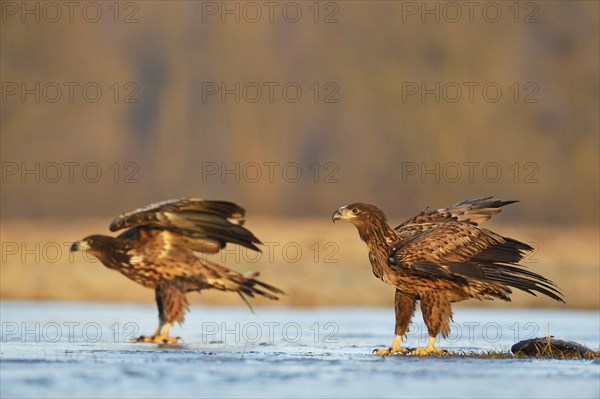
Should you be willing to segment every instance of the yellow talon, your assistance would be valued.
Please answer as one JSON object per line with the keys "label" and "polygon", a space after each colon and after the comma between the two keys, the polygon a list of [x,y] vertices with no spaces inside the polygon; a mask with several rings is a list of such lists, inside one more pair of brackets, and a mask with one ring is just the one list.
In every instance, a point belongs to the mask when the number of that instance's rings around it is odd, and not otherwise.
{"label": "yellow talon", "polygon": [[382,355],[407,354],[408,350],[400,345],[402,337],[400,336],[396,336],[396,337],[390,348],[384,349],[375,349],[372,353],[376,355]]}
{"label": "yellow talon", "polygon": [[430,337],[428,344],[425,348],[417,348],[411,353],[417,356],[439,355],[442,355],[444,352],[444,350],[435,347],[435,337]]}
{"label": "yellow talon", "polygon": [[387,355],[393,355],[400,354],[405,355],[409,351],[405,348],[399,348],[399,350],[394,350],[392,347],[385,349],[374,349],[372,353],[376,355],[382,355],[380,356]]}
{"label": "yellow talon", "polygon": [[[171,327],[171,323],[164,324],[160,324],[155,332],[150,336],[141,336],[134,340],[134,342],[149,343],[178,343],[179,338],[169,336],[169,332]],[[163,327],[165,327],[161,334]]]}
{"label": "yellow talon", "polygon": [[158,336],[160,337],[156,337],[154,342],[157,343],[174,343],[172,344],[178,343],[180,339],[179,337],[165,336]]}

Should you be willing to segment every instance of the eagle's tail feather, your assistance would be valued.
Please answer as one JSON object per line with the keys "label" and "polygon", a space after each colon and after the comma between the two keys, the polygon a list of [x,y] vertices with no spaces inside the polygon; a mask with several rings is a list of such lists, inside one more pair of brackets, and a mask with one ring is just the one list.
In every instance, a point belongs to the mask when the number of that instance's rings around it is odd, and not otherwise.
{"label": "eagle's tail feather", "polygon": [[494,262],[473,262],[461,263],[448,263],[447,265],[453,273],[484,283],[500,284],[516,288],[535,296],[536,292],[547,296],[553,299],[564,303],[561,293],[555,283],[538,274],[525,269],[521,266]]}
{"label": "eagle's tail feather", "polygon": [[247,300],[247,297],[255,297],[255,295],[261,296],[273,300],[279,300],[278,295],[286,294],[281,290],[255,278],[259,276],[259,272],[252,272],[245,275],[216,264],[208,262],[204,262],[204,266],[207,273],[202,277],[210,287],[224,291],[237,292],[251,310],[252,308]]}
{"label": "eagle's tail feather", "polygon": [[265,283],[255,278],[260,274],[258,272],[254,272],[246,276],[242,276],[243,279],[240,284],[240,289],[238,290],[241,294],[245,294],[252,297],[256,294],[260,295],[272,300],[278,300],[279,298],[276,294],[283,295],[284,293],[283,291],[275,287]]}
{"label": "eagle's tail feather", "polygon": [[238,291],[238,294],[240,297],[244,302],[252,313],[255,314],[255,313],[252,306],[248,300],[247,299],[242,292]]}

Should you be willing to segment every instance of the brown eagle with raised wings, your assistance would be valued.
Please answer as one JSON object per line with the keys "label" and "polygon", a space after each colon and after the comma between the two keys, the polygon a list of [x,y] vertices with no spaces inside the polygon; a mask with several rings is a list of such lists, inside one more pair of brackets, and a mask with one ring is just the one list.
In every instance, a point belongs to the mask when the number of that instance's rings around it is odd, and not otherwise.
{"label": "brown eagle with raised wings", "polygon": [[436,337],[440,331],[445,339],[449,334],[452,315],[451,303],[473,298],[481,300],[499,299],[510,302],[511,286],[533,295],[537,292],[564,303],[561,292],[553,282],[536,273],[527,270],[518,264],[532,248],[524,243],[498,234],[477,225],[500,211],[503,206],[516,202],[497,200],[489,196],[465,201],[444,209],[432,210],[426,209],[393,229],[389,225],[383,212],[375,206],[362,203],[355,203],[340,208],[333,213],[332,220],[347,220],[357,227],[360,237],[368,245],[370,263],[376,277],[395,287],[396,338],[389,349],[375,349],[374,354],[383,355],[409,352],[401,346],[401,341],[408,329],[418,299],[429,334],[429,344],[412,352],[417,355],[439,354],[443,352],[434,346]]}
{"label": "brown eagle with raised wings", "polygon": [[137,342],[178,342],[177,338],[168,335],[173,322],[183,323],[185,313],[189,306],[186,296],[188,292],[212,288],[224,291],[237,292],[248,305],[245,296],[260,295],[276,301],[283,291],[256,279],[258,272],[245,275],[209,261],[202,254],[215,254],[229,243],[238,244],[253,250],[260,251],[256,244],[262,244],[249,230],[243,227],[245,210],[234,203],[222,201],[212,201],[193,198],[184,198],[156,203],[119,216],[110,225],[110,231],[126,230],[116,237],[92,235],[72,244],[71,251],[84,250],[96,257],[107,267],[118,271],[137,283],[154,290],[159,313],[159,326],[152,335],[138,337]]}

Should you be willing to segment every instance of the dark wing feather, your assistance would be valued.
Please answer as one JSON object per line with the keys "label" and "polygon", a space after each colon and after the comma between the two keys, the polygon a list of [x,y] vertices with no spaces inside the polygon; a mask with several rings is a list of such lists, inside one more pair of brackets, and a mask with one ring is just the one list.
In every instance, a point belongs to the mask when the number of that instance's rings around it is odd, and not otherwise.
{"label": "dark wing feather", "polygon": [[511,200],[506,201],[494,199],[490,196],[488,197],[481,197],[461,202],[447,208],[432,210],[426,209],[419,214],[409,219],[394,229],[399,230],[408,225],[414,224],[435,223],[456,221],[476,225],[491,218],[492,215],[500,212],[503,206],[514,203],[519,201]]}
{"label": "dark wing feather", "polygon": [[182,213],[189,212],[200,212],[204,214],[213,214],[227,219],[231,219],[233,223],[242,225],[244,221],[245,210],[241,207],[234,203],[223,201],[205,200],[198,198],[179,198],[153,203],[145,207],[137,209],[133,211],[122,214],[113,221],[110,226],[110,231],[116,231],[125,228],[159,223],[164,220],[160,218],[164,212]]}
{"label": "dark wing feather", "polygon": [[254,250],[261,251],[256,245],[262,243],[250,231],[243,227],[245,210],[236,204],[224,201],[213,201],[194,198],[183,198],[155,203],[143,208],[120,215],[110,224],[110,231],[116,231],[126,228],[147,227],[170,230],[186,237],[189,245],[193,250],[202,252],[215,253],[229,242],[239,244]]}
{"label": "dark wing feather", "polygon": [[563,301],[554,283],[540,275],[516,265],[532,248],[526,244],[510,238],[504,237],[473,225],[456,222],[440,224],[418,235],[411,240],[403,243],[393,249],[390,258],[391,266],[416,275],[443,279],[455,282],[467,282],[471,280],[485,283],[502,284],[520,289],[531,294],[535,292],[541,293],[559,301]]}
{"label": "dark wing feather", "polygon": [[532,295],[536,296],[535,292],[543,294],[563,303],[564,301],[561,293],[553,282],[538,274],[516,266],[491,262],[490,263],[468,262],[466,263],[448,263],[447,266],[455,273],[484,282],[498,283],[517,288]]}

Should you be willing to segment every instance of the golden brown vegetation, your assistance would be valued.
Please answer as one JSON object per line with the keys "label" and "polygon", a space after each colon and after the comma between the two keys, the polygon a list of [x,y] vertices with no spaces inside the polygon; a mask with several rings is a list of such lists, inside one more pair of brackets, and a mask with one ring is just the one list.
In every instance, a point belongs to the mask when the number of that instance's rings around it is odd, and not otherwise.
{"label": "golden brown vegetation", "polygon": [[[259,271],[263,280],[286,291],[287,295],[277,302],[255,299],[252,303],[269,306],[335,306],[348,305],[389,306],[393,301],[393,288],[377,280],[372,274],[368,260],[366,247],[352,226],[331,223],[327,215],[322,219],[274,219],[252,218],[247,225],[265,243],[262,255],[230,245],[225,251],[210,258],[239,271]],[[2,241],[24,245],[16,254],[5,253],[1,270],[0,294],[3,299],[32,299],[127,301],[154,302],[153,293],[105,267],[97,261],[91,262],[85,260],[81,253],[70,254],[67,249],[71,242],[93,233],[108,233],[106,220],[95,219],[66,223],[58,221],[3,223],[1,227]],[[512,303],[467,301],[460,304],[482,306],[564,306],[578,308],[599,308],[600,274],[596,249],[599,233],[595,229],[579,227],[520,227],[492,224],[493,229],[531,244],[538,250],[526,259],[524,264],[556,282],[565,294],[566,305],[558,305],[549,298],[531,296],[515,290]],[[189,300],[196,303],[242,305],[238,297],[218,292],[206,291],[200,294],[189,294]],[[37,242],[40,246],[37,255],[40,259],[36,261],[34,252],[28,254],[21,249],[34,249]],[[56,261],[54,247],[58,246],[63,249]]]}

